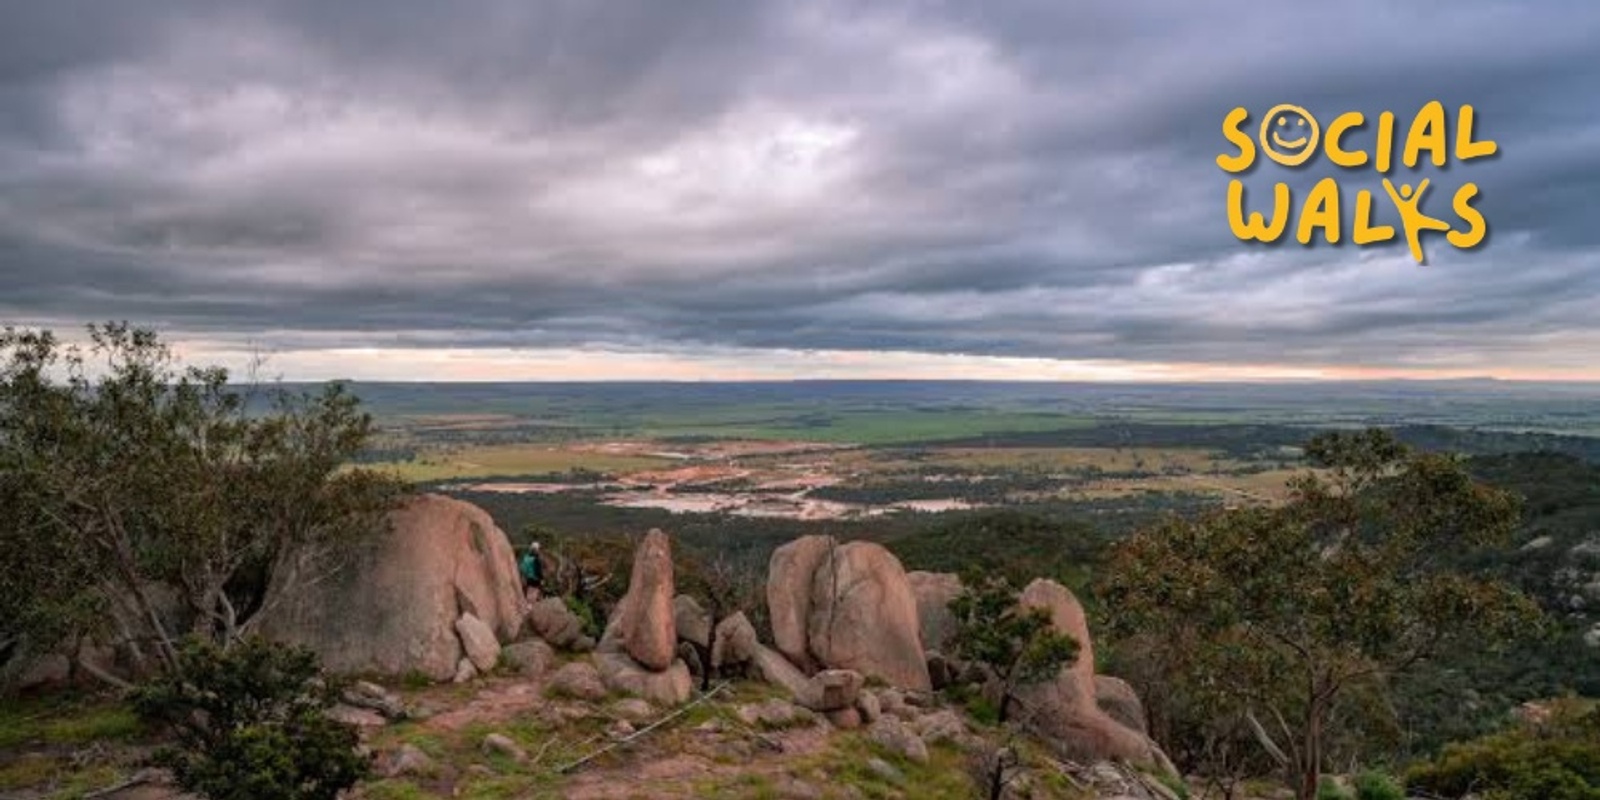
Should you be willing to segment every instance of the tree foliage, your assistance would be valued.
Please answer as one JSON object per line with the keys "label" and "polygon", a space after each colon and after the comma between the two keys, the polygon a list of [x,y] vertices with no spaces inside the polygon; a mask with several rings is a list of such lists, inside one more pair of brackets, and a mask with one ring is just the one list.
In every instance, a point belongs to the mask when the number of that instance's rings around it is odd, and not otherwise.
{"label": "tree foliage", "polygon": [[1466,742],[1449,745],[1437,758],[1414,767],[1407,775],[1408,788],[1434,796],[1455,797],[1474,795],[1490,800],[1600,800],[1600,708],[1589,702],[1567,699],[1553,703],[1547,720],[1526,722],[1510,729]]}
{"label": "tree foliage", "polygon": [[1055,630],[1048,611],[1040,608],[1021,608],[1018,603],[1018,592],[1005,577],[990,576],[966,580],[964,590],[949,602],[949,608],[956,622],[954,643],[957,655],[963,659],[987,666],[1001,682],[1002,692],[998,721],[1005,722],[1017,687],[1053,678],[1061,667],[1075,663],[1081,645],[1070,636]]}
{"label": "tree foliage", "polygon": [[[349,541],[377,530],[401,487],[387,475],[344,467],[372,434],[372,420],[341,385],[330,385],[318,395],[299,395],[231,385],[226,369],[183,367],[153,332],[119,324],[91,326],[87,345],[66,344],[49,331],[6,329],[0,333],[0,543],[12,564],[0,592],[0,637],[31,640],[43,646],[92,624],[112,602],[133,608],[163,667],[177,667],[177,641],[190,632],[227,644],[245,634],[273,585],[281,596],[329,574]],[[188,630],[178,630],[153,595],[164,585],[187,607]]]}
{"label": "tree foliage", "polygon": [[1453,641],[1474,640],[1486,648],[1519,632],[1538,616],[1536,606],[1509,586],[1441,567],[1439,554],[1504,542],[1517,524],[1518,504],[1511,495],[1474,482],[1452,456],[1412,453],[1382,430],[1321,435],[1307,446],[1307,455],[1319,469],[1294,479],[1290,501],[1280,508],[1245,508],[1216,512],[1193,520],[1172,519],[1130,538],[1115,549],[1101,598],[1118,611],[1111,621],[1118,633],[1138,638],[1158,671],[1143,676],[1147,699],[1170,699],[1167,710],[1208,716],[1235,738],[1244,730],[1281,766],[1300,799],[1314,796],[1329,744],[1342,727],[1380,703],[1358,701],[1380,699],[1390,679]]}
{"label": "tree foliage", "polygon": [[339,687],[320,672],[315,655],[307,649],[280,646],[252,636],[228,651],[206,640],[192,639],[179,653],[181,668],[138,689],[131,700],[142,718],[170,727],[177,743],[158,752],[155,762],[172,770],[180,787],[214,800],[332,800],[369,773],[369,760],[357,752],[359,737],[353,727],[328,718],[327,711],[338,701]]}

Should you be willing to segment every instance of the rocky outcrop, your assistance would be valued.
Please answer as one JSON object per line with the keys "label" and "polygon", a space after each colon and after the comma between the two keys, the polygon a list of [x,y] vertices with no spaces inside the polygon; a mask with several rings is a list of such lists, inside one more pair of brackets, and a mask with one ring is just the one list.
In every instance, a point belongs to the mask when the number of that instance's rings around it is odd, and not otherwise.
{"label": "rocky outcrop", "polygon": [[501,647],[493,630],[484,622],[471,613],[464,613],[456,620],[455,629],[460,639],[466,656],[480,673],[486,673],[494,669],[500,659]]}
{"label": "rocky outcrop", "polygon": [[859,541],[835,547],[814,573],[808,627],[808,649],[819,665],[831,668],[853,670],[907,689],[925,691],[932,688],[920,636],[916,601],[900,562],[879,544]]}
{"label": "rocky outcrop", "polygon": [[673,600],[673,615],[677,638],[681,641],[688,642],[702,649],[711,647],[712,621],[710,613],[703,609],[696,599],[688,595],[679,594]]}
{"label": "rocky outcrop", "polygon": [[838,543],[830,537],[808,535],[775,550],[769,565],[768,602],[777,650],[804,673],[830,668],[851,670],[906,688],[925,691],[931,687],[922,644],[917,604],[900,561],[880,545],[869,542]]}
{"label": "rocky outcrop", "polygon": [[650,530],[635,552],[628,591],[619,605],[616,633],[628,655],[647,669],[661,671],[671,667],[676,656],[677,637],[675,620],[673,568],[670,543],[665,533],[659,530]]}
{"label": "rocky outcrop", "polygon": [[413,497],[391,515],[389,530],[360,545],[338,574],[311,586],[272,586],[259,623],[259,632],[273,640],[313,648],[331,671],[396,675],[419,672],[437,680],[451,680],[466,652],[455,623],[464,614],[472,614],[502,642],[514,641],[523,623],[521,583],[512,546],[487,513],[468,503],[439,495]]}
{"label": "rocky outcrop", "polygon": [[1078,644],[1078,656],[1070,668],[1092,686],[1095,664],[1093,646],[1083,606],[1070,590],[1053,580],[1037,579],[1028,584],[1019,596],[1018,604],[1024,608],[1045,610],[1049,614],[1054,630],[1069,636]]}
{"label": "rocky outcrop", "polygon": [[956,631],[956,619],[949,609],[949,603],[962,592],[963,586],[958,576],[950,573],[937,573],[921,571],[907,572],[907,579],[916,602],[920,636],[925,650],[950,653],[953,638]]}
{"label": "rocky outcrop", "polygon": [[849,670],[823,670],[810,677],[804,674],[781,654],[769,648],[757,645],[753,664],[763,679],[788,691],[795,703],[810,710],[822,712],[840,711],[854,707],[865,684],[863,675]]}
{"label": "rocky outcrop", "polygon": [[652,670],[645,668],[623,651],[611,648],[603,641],[594,654],[593,659],[602,681],[609,689],[639,697],[659,706],[676,706],[688,701],[693,693],[693,679],[687,665],[681,660],[673,661],[666,670]]}
{"label": "rocky outcrop", "polygon": [[674,578],[670,542],[663,532],[652,529],[636,549],[629,587],[594,653],[593,660],[605,685],[613,690],[639,696],[659,705],[670,706],[686,702],[692,694],[693,680],[687,664],[678,658],[674,597]]}
{"label": "rocky outcrop", "polygon": [[519,674],[525,677],[537,677],[548,671],[557,661],[556,653],[550,645],[541,640],[529,640],[509,645],[502,649],[501,659]]}
{"label": "rocky outcrop", "polygon": [[837,545],[836,541],[830,536],[813,535],[802,537],[777,548],[769,560],[767,598],[775,649],[803,671],[814,671],[815,665],[808,649],[808,630],[812,599],[813,579],[819,567]]}
{"label": "rocky outcrop", "polygon": [[1097,706],[1111,717],[1125,726],[1144,734],[1148,734],[1146,713],[1141,700],[1132,686],[1122,679],[1107,675],[1094,675],[1093,682]]}
{"label": "rocky outcrop", "polygon": [[710,657],[712,669],[719,670],[735,665],[746,664],[754,658],[759,643],[756,630],[743,612],[737,612],[720,621],[715,628],[715,639]]}
{"label": "rocky outcrop", "polygon": [[585,661],[574,661],[563,666],[552,675],[545,689],[550,695],[592,701],[604,699],[607,695],[607,690],[596,666]]}
{"label": "rocky outcrop", "polygon": [[528,626],[533,633],[553,647],[569,650],[577,649],[577,644],[585,638],[582,620],[571,611],[561,597],[550,596],[542,599],[533,605],[527,616]]}
{"label": "rocky outcrop", "polygon": [[1082,606],[1070,591],[1054,581],[1041,579],[1028,584],[1019,598],[1019,604],[1026,608],[1040,608],[1049,612],[1055,631],[1072,636],[1079,644],[1079,654],[1075,663],[1062,667],[1053,680],[1019,686],[1015,693],[1016,719],[1048,742],[1061,757],[1075,761],[1120,760],[1145,763],[1164,763],[1166,758],[1145,735],[1111,717],[1097,704],[1092,643]]}

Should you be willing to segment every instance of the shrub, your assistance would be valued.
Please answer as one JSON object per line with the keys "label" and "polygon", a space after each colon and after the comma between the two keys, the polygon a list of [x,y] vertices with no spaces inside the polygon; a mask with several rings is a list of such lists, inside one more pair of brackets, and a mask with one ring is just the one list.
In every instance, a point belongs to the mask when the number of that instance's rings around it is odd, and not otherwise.
{"label": "shrub", "polygon": [[597,639],[602,635],[603,627],[600,616],[589,602],[583,599],[569,595],[564,598],[565,604],[569,611],[580,620],[583,633],[588,636]]}
{"label": "shrub", "polygon": [[370,763],[355,750],[359,740],[354,728],[327,718],[326,711],[337,701],[339,689],[322,675],[314,653],[251,638],[227,650],[207,641],[191,640],[179,654],[181,669],[138,689],[133,696],[134,709],[142,717],[171,727],[177,743],[156,753],[156,763],[171,769],[182,788],[214,800],[332,800],[367,774]]}
{"label": "shrub", "polygon": [[1395,779],[1385,773],[1373,770],[1369,770],[1358,774],[1353,783],[1356,800],[1405,800],[1405,792]]}
{"label": "shrub", "polygon": [[1320,779],[1316,795],[1316,800],[1354,800],[1351,793],[1330,777],[1325,776]]}
{"label": "shrub", "polygon": [[1448,745],[1436,759],[1413,768],[1407,775],[1407,789],[1434,795],[1454,797],[1472,792],[1489,800],[1600,800],[1600,708],[1576,700],[1554,703],[1549,720],[1536,724],[1528,724],[1470,741]]}
{"label": "shrub", "polygon": [[997,716],[998,723],[1007,721],[1009,707],[1019,686],[1053,677],[1062,666],[1073,664],[1079,655],[1079,643],[1070,636],[1055,630],[1048,611],[1038,608],[1021,608],[1018,604],[1018,593],[1005,578],[991,576],[984,578],[974,575],[966,581],[966,588],[947,605],[956,622],[954,641],[957,656],[987,666],[1001,681],[1002,689]]}

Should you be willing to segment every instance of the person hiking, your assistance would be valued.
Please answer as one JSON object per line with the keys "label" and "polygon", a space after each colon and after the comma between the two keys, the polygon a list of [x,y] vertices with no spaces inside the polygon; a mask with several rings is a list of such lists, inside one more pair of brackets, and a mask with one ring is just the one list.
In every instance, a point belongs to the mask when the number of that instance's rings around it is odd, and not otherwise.
{"label": "person hiking", "polygon": [[525,597],[531,602],[535,602],[539,599],[542,592],[543,571],[544,567],[541,556],[539,543],[535,540],[529,547],[520,561],[519,568],[524,583]]}

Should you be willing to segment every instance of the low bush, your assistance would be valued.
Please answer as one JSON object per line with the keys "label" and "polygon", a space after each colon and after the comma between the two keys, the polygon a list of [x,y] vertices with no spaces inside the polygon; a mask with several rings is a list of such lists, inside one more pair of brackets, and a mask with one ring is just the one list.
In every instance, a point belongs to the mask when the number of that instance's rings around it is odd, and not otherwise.
{"label": "low bush", "polygon": [[1319,782],[1315,800],[1356,800],[1350,792],[1331,777],[1323,776]]}
{"label": "low bush", "polygon": [[1373,770],[1368,770],[1357,775],[1353,782],[1356,800],[1405,800],[1404,788],[1392,777],[1386,773]]}
{"label": "low bush", "polygon": [[1600,707],[1577,700],[1555,702],[1548,718],[1466,742],[1448,745],[1438,757],[1407,772],[1407,789],[1436,796],[1457,797],[1471,793],[1488,800],[1600,800]]}
{"label": "low bush", "polygon": [[169,727],[176,743],[157,752],[155,763],[170,769],[182,788],[213,800],[333,800],[369,773],[369,760],[357,752],[358,736],[353,728],[328,718],[326,711],[338,700],[339,688],[322,674],[314,653],[252,639],[225,649],[209,642],[191,641],[181,650],[178,668],[135,691],[132,700],[135,711],[146,719]]}

